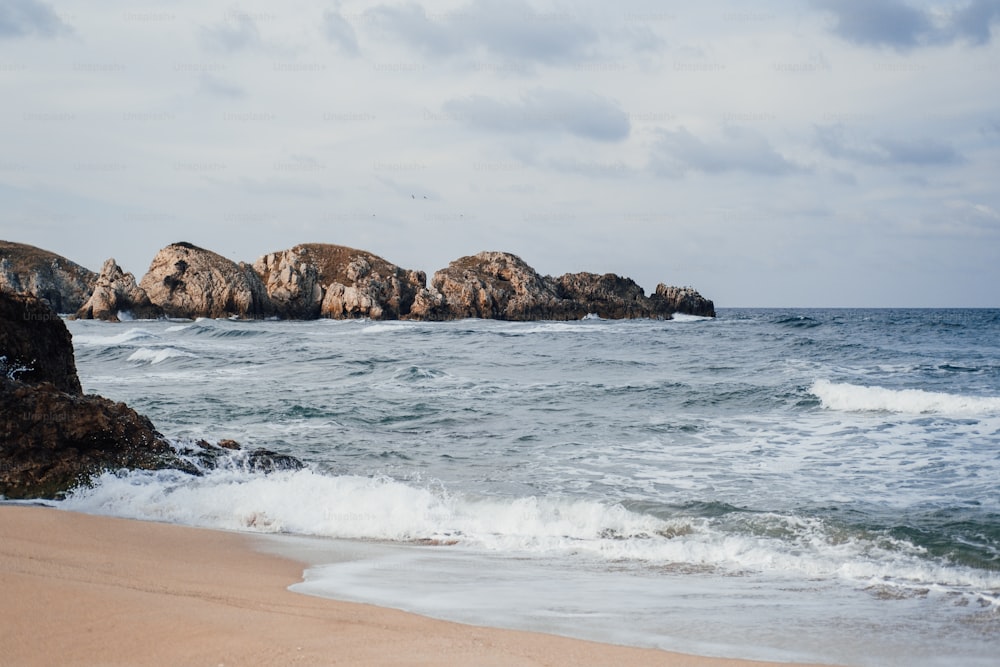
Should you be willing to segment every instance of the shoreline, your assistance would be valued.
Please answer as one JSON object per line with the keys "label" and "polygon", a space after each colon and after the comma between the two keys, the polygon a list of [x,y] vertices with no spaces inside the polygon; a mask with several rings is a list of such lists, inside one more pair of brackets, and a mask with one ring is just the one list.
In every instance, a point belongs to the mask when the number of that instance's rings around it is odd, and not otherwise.
{"label": "shoreline", "polygon": [[6,664],[29,665],[67,664],[304,665],[358,664],[379,665],[418,664],[451,665],[659,665],[678,667],[758,667],[791,664],[693,656],[652,649],[612,645],[533,632],[466,625],[372,605],[332,600],[291,592],[288,587],[301,581],[305,563],[256,548],[254,535],[76,513],[58,509],[23,505],[0,505],[0,588],[5,591],[6,604],[0,604],[0,654]]}

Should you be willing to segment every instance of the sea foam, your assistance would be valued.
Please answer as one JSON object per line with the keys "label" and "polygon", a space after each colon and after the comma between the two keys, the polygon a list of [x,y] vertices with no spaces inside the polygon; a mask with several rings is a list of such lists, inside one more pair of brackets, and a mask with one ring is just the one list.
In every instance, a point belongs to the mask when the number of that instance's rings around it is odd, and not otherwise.
{"label": "sea foam", "polygon": [[930,586],[994,603],[993,592],[1000,590],[1000,576],[927,559],[918,546],[885,536],[847,535],[819,519],[769,513],[752,513],[736,518],[720,519],[686,516],[665,519],[632,511],[618,504],[558,496],[499,498],[451,494],[439,488],[423,488],[388,478],[323,474],[309,469],[269,474],[250,473],[238,466],[195,477],[174,471],[106,473],[93,486],[78,488],[61,503],[63,509],[231,530],[412,543],[454,544],[495,553],[569,557],[609,563],[628,561],[643,565],[708,569],[738,574],[745,571],[849,580],[860,586],[877,584],[906,590]]}
{"label": "sea foam", "polygon": [[169,347],[151,349],[142,347],[138,349],[128,357],[128,361],[137,362],[146,362],[152,365],[159,364],[168,359],[181,357],[196,358],[195,354]]}
{"label": "sea foam", "polygon": [[961,415],[979,415],[1000,413],[1000,397],[981,397],[928,391],[917,389],[890,389],[877,386],[862,386],[846,383],[836,383],[826,380],[818,380],[810,387],[810,392],[819,398],[824,408],[832,410],[856,412],[874,411],[918,414],[935,413]]}

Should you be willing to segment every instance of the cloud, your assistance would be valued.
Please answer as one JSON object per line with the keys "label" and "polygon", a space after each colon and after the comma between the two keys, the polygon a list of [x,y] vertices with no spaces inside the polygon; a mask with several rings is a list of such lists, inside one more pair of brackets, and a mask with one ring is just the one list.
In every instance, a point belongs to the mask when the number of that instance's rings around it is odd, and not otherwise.
{"label": "cloud", "polygon": [[324,22],[323,26],[324,34],[327,40],[338,47],[341,52],[347,55],[359,55],[359,48],[355,31],[349,22],[343,18],[339,11],[327,11],[324,15]]}
{"label": "cloud", "polygon": [[962,163],[965,159],[951,146],[929,138],[919,138],[903,140],[886,137],[865,141],[849,136],[842,125],[832,125],[815,127],[818,145],[831,157],[850,160],[874,166],[891,165],[948,165]]}
{"label": "cloud", "polygon": [[0,5],[0,39],[18,38],[34,35],[42,37],[54,37],[71,31],[70,27],[63,22],[55,13],[49,5],[33,0],[5,0]]}
{"label": "cloud", "polygon": [[991,38],[991,27],[994,22],[1000,19],[1000,0],[975,0],[967,6],[956,11],[953,16],[952,23],[953,32],[958,36],[967,39],[978,46],[988,43]]}
{"label": "cloud", "polygon": [[241,87],[210,74],[203,73],[200,77],[199,82],[199,91],[208,95],[232,99],[238,99],[246,97],[246,91]]}
{"label": "cloud", "polygon": [[846,41],[868,47],[889,47],[901,51],[923,46],[947,44],[960,40],[967,40],[976,45],[983,45],[991,40],[991,24],[1000,18],[1000,0],[973,0],[964,6],[945,13],[915,7],[899,0],[814,0],[814,5],[832,14],[837,19],[833,31]]}
{"label": "cloud", "polygon": [[496,0],[474,0],[465,6],[442,14],[427,14],[420,5],[381,6],[369,12],[375,23],[413,48],[431,56],[446,57],[483,51],[485,56],[520,62],[560,63],[584,58],[598,40],[598,33],[580,20],[569,13],[539,13],[523,2]]}
{"label": "cloud", "polygon": [[774,149],[765,137],[753,130],[738,126],[725,126],[723,141],[713,142],[702,140],[683,127],[675,131],[661,130],[657,141],[654,145],[650,168],[660,175],[677,178],[690,171],[697,171],[713,174],[735,171],[774,176],[803,171],[803,167],[788,160]]}
{"label": "cloud", "polygon": [[514,103],[499,101],[487,96],[479,95],[449,101],[444,104],[444,112],[471,127],[501,133],[563,132],[594,141],[614,142],[623,140],[628,137],[631,128],[629,118],[618,106],[599,96],[544,89],[536,89],[524,95],[519,102]]}
{"label": "cloud", "polygon": [[215,51],[233,52],[260,47],[262,42],[258,28],[253,18],[243,13],[232,13],[227,20],[215,26],[202,28],[201,33],[201,40],[204,46]]}

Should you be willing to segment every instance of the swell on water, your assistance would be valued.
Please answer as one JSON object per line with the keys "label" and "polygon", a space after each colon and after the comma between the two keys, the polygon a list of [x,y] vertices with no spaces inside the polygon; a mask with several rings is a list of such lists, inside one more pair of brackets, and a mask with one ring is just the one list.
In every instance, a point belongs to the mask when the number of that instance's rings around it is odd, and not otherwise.
{"label": "swell on water", "polygon": [[819,398],[823,407],[830,410],[853,412],[882,412],[920,414],[985,415],[1000,414],[1000,397],[981,397],[913,389],[891,389],[878,386],[864,386],[847,383],[835,383],[828,380],[816,380],[808,391]]}

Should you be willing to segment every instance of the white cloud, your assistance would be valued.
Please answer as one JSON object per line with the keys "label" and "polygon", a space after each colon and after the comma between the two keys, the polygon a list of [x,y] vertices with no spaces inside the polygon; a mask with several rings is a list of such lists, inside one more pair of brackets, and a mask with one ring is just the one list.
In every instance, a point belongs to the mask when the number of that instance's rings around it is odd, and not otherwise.
{"label": "white cloud", "polygon": [[677,130],[661,130],[654,145],[650,165],[653,171],[663,176],[679,177],[691,171],[713,174],[735,171],[742,171],[751,174],[777,176],[803,171],[804,167],[789,160],[776,151],[765,137],[752,129],[738,126],[726,126],[720,139],[715,141],[699,138],[683,127]]}

